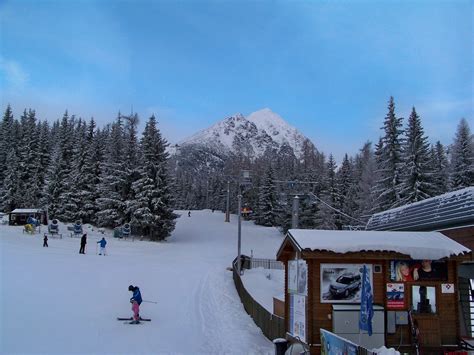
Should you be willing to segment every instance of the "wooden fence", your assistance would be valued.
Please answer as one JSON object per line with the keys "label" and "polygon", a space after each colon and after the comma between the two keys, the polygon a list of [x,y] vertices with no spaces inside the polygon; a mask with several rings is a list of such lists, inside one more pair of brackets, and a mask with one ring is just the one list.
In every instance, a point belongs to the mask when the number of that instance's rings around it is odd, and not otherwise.
{"label": "wooden fence", "polygon": [[253,256],[250,260],[251,266],[251,268],[264,267],[262,268],[269,269],[284,269],[284,264],[281,262],[273,259],[269,259],[253,258]]}
{"label": "wooden fence", "polygon": [[256,324],[267,338],[271,340],[278,338],[285,338],[285,319],[277,316],[271,313],[253,299],[251,295],[247,291],[244,286],[240,276],[237,270],[236,261],[233,262],[233,277],[235,286],[246,311],[252,318]]}

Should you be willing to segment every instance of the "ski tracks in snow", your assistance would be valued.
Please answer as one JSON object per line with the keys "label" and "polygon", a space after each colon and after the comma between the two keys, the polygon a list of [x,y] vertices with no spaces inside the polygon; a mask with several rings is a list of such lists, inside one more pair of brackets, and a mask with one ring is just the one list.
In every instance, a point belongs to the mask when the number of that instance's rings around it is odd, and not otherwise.
{"label": "ski tracks in snow", "polygon": [[241,354],[243,346],[249,346],[245,354],[274,354],[273,344],[268,340],[262,336],[261,330],[257,327],[251,318],[245,311],[235,288],[231,272],[224,269],[218,268],[219,269],[209,270],[203,275],[194,299],[195,307],[203,336],[203,343],[199,351],[206,354]]}

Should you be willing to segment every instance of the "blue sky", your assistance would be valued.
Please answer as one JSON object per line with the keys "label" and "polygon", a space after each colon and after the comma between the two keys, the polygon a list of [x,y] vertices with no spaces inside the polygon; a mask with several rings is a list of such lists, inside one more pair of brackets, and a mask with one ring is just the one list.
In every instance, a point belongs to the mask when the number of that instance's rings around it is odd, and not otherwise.
{"label": "blue sky", "polygon": [[133,108],[144,122],[153,112],[157,117],[164,136],[174,143],[238,111],[245,115],[265,107],[273,110],[311,139],[321,151],[334,154],[339,161],[346,151],[353,156],[366,140],[378,141],[389,97],[394,96],[398,116],[408,117],[412,106],[416,107],[430,140],[450,144],[460,119],[466,117],[473,131],[473,2],[468,0],[436,1],[227,1],[75,0],[63,1],[27,0],[0,1],[0,83],[2,112],[10,102],[17,118],[26,107],[36,109],[38,118],[52,120],[62,117],[65,110],[87,119],[93,116],[100,125],[112,122],[119,111],[127,113]]}

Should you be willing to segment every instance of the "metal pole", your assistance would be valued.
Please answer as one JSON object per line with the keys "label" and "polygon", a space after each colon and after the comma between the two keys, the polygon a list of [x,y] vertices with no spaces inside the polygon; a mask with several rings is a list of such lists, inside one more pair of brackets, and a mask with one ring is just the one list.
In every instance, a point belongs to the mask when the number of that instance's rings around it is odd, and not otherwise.
{"label": "metal pole", "polygon": [[293,200],[292,220],[292,229],[297,229],[298,227],[298,220],[299,202],[299,197],[297,196],[295,196]]}
{"label": "metal pole", "polygon": [[227,184],[227,194],[226,207],[226,211],[225,222],[230,222],[230,181],[228,181]]}
{"label": "metal pole", "polygon": [[206,189],[206,209],[209,209],[209,181],[207,178]]}
{"label": "metal pole", "polygon": [[241,202],[242,196],[240,193],[238,196],[238,254],[237,267],[239,275],[241,274]]}

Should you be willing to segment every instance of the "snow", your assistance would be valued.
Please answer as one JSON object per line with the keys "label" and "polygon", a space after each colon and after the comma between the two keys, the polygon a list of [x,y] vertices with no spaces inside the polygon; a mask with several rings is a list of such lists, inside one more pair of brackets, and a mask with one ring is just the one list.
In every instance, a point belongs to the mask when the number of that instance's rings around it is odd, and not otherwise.
{"label": "snow", "polygon": [[[79,254],[79,238],[70,238],[65,225],[61,223],[59,228],[64,238],[49,238],[49,248],[42,248],[42,234],[31,235],[22,233],[23,226],[0,225],[1,284],[0,303],[0,353],[84,354],[162,354],[274,354],[274,345],[266,338],[245,311],[237,294],[229,267],[237,252],[237,217],[231,216],[231,223],[224,223],[224,213],[206,211],[193,211],[190,218],[182,211],[174,232],[167,242],[158,243],[113,239],[111,230],[106,230],[108,256],[96,256],[96,242],[104,236],[98,229],[87,226],[88,240],[86,255]],[[257,226],[247,221],[242,221],[242,254],[265,258],[273,258],[284,237],[275,229]],[[131,284],[140,286],[144,300],[157,302],[158,304],[143,302],[140,314],[153,320],[139,325],[130,325],[116,320],[117,316],[131,316],[130,293],[127,287]]]}
{"label": "snow", "polygon": [[284,289],[285,283],[284,274],[284,270],[275,270],[265,269],[261,267],[253,269],[245,270],[242,280],[245,288],[257,302],[269,312],[273,314],[273,297],[284,300]]}
{"label": "snow", "polygon": [[301,250],[305,249],[316,250],[324,250],[341,253],[364,251],[391,251],[409,255],[413,259],[424,259],[437,260],[443,258],[470,252],[470,250],[462,245],[438,232],[402,232],[380,231],[345,231],[323,230],[304,230],[292,229],[288,232]]}
{"label": "snow", "polygon": [[18,208],[20,209],[16,209],[11,212],[13,213],[34,213],[41,212],[41,209],[24,209]]}

